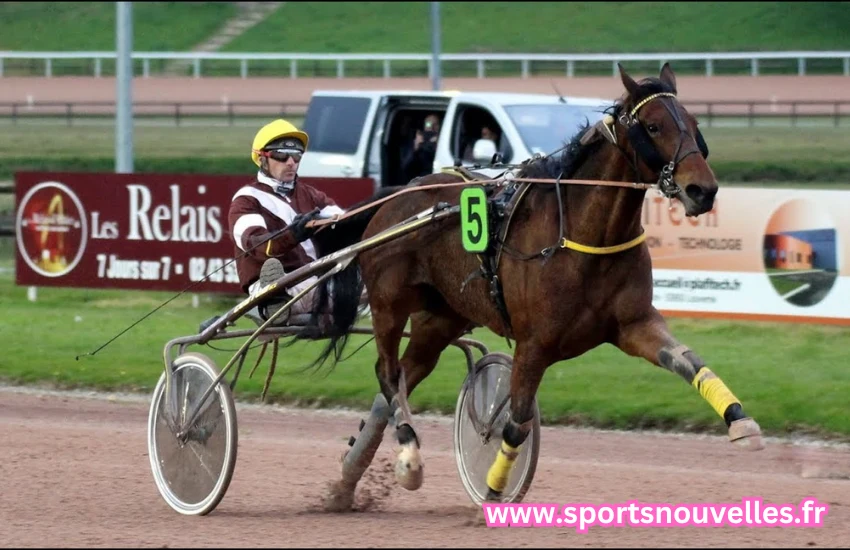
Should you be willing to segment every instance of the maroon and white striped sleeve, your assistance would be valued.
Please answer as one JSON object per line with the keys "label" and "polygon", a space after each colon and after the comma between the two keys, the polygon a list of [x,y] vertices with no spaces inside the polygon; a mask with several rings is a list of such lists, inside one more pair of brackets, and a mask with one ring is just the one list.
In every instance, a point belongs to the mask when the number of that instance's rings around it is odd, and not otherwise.
{"label": "maroon and white striped sleeve", "polygon": [[[245,251],[251,248],[250,242],[258,242],[257,238],[269,232],[263,216],[259,213],[260,207],[256,200],[246,196],[239,196],[231,203],[229,211],[229,223],[231,235],[234,243],[240,250]],[[259,246],[250,251],[250,255],[258,259],[267,259],[265,246]]]}

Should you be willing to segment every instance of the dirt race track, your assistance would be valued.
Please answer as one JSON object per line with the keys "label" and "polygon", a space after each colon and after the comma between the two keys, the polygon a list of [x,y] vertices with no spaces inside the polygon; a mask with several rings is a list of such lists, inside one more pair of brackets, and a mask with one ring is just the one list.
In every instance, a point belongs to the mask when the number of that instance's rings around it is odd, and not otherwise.
{"label": "dirt race track", "polygon": [[100,396],[5,388],[0,393],[0,543],[4,547],[336,547],[340,546],[485,547],[835,547],[850,544],[850,451],[840,447],[767,440],[767,448],[759,453],[740,452],[723,438],[662,434],[633,434],[544,427],[539,467],[525,503],[616,503],[636,499],[644,503],[740,503],[743,497],[756,496],[768,503],[796,505],[807,496],[829,505],[823,528],[687,527],[683,528],[593,527],[583,535],[570,528],[489,528],[484,524],[482,511],[469,501],[458,478],[452,453],[451,422],[448,418],[418,417],[427,477],[420,491],[408,492],[397,485],[389,469],[393,451],[389,433],[358,489],[358,510],[344,514],[325,513],[321,506],[326,484],[339,476],[339,459],[361,416],[350,412],[297,410],[237,403],[240,441],[236,469],[227,494],[214,512],[206,517],[183,517],[170,509],[158,493],[151,474],[146,443],[148,397]]}

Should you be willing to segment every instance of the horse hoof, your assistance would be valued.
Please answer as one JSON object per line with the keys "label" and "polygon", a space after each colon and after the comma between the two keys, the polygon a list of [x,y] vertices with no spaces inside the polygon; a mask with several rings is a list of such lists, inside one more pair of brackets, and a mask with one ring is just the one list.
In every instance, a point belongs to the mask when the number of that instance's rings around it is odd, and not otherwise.
{"label": "horse hoof", "polygon": [[323,502],[325,511],[335,513],[340,513],[352,511],[354,500],[354,488],[341,480],[331,484],[325,497]]}
{"label": "horse hoof", "polygon": [[424,475],[424,468],[418,450],[409,445],[405,445],[399,453],[395,467],[395,475],[398,482],[403,488],[412,491],[419,489],[423,483]]}
{"label": "horse hoof", "polygon": [[764,449],[764,445],[762,440],[760,426],[751,418],[743,418],[732,422],[729,428],[729,440],[734,444],[744,449],[751,451],[756,451]]}

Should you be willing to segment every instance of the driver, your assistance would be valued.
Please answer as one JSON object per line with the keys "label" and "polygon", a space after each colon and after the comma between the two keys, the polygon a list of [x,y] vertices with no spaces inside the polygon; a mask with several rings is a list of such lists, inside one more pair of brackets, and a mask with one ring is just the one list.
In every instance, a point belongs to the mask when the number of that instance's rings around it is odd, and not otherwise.
{"label": "driver", "polygon": [[[329,196],[310,185],[298,180],[297,170],[309,143],[308,135],[284,119],[277,119],[260,128],[252,142],[251,159],[259,168],[255,181],[245,185],[233,196],[228,215],[230,233],[238,259],[236,264],[241,290],[252,296],[285,274],[301,267],[316,259],[317,255],[310,238],[314,231],[305,225],[317,217],[328,217],[344,212]],[[280,309],[293,296],[317,280],[314,276],[286,289],[292,296],[279,295],[269,300],[260,310],[266,319]],[[276,320],[277,325],[286,323],[291,315],[304,314],[311,312],[315,288],[293,305],[288,313]],[[265,242],[272,233],[280,235]]]}

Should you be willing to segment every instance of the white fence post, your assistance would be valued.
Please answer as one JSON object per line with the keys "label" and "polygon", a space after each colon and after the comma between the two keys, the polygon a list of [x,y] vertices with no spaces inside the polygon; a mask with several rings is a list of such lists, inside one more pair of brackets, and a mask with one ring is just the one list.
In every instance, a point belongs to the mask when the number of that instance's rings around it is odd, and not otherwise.
{"label": "white fence post", "polygon": [[[779,60],[786,74],[806,75],[807,59],[842,60],[844,76],[850,76],[850,51],[776,51],[772,52],[712,52],[627,54],[623,53],[553,54],[479,54],[441,54],[441,61],[474,63],[478,79],[486,78],[486,63],[498,61],[518,62],[517,76],[529,78],[533,62],[566,63],[566,73],[569,78],[575,76],[575,62],[612,63],[612,75],[617,76],[617,60],[625,63],[655,61],[661,64],[666,60],[675,65],[678,61],[705,62],[705,76],[715,76],[715,61],[734,60],[749,62],[751,76],[758,76],[760,61]],[[205,59],[231,62],[239,65],[239,71],[243,78],[247,78],[249,62],[262,61],[290,61],[290,78],[298,78],[297,62],[301,60],[336,62],[337,78],[345,78],[345,61],[370,61],[383,63],[383,78],[391,78],[390,61],[428,62],[430,54],[329,54],[226,52],[133,52],[133,59],[141,59],[143,64],[143,76],[150,77],[150,60],[183,60],[193,63],[195,78],[201,78],[201,61]],[[102,75],[102,59],[116,59],[115,51],[87,52],[32,52],[0,51],[0,77],[3,77],[4,62],[8,59],[43,60],[45,64],[44,77],[53,77],[52,60],[57,59],[72,59],[95,60],[95,76]]]}

